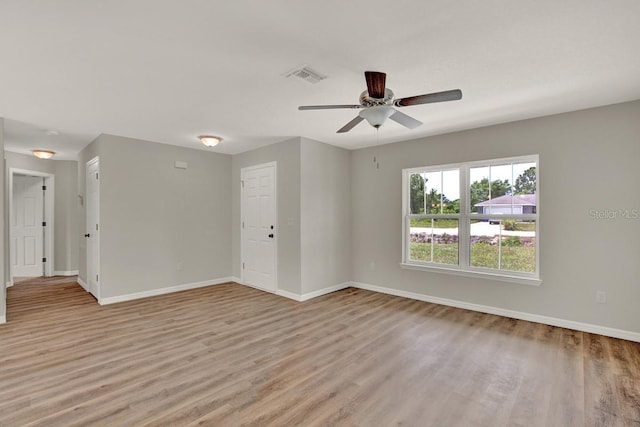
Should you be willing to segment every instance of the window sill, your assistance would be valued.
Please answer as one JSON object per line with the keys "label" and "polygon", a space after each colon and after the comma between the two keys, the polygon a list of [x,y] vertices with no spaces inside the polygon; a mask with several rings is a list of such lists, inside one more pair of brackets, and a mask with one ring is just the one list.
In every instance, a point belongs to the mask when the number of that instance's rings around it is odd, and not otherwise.
{"label": "window sill", "polygon": [[432,272],[468,277],[486,279],[535,286],[539,286],[543,283],[541,279],[517,276],[513,276],[501,274],[496,274],[484,272],[464,270],[437,266],[429,266],[405,263],[401,263],[400,266],[404,269]]}

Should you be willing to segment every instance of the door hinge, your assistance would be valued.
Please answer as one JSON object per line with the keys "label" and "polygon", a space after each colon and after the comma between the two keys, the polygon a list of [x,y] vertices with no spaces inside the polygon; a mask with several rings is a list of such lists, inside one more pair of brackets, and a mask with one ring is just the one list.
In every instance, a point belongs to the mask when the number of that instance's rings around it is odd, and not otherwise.
{"label": "door hinge", "polygon": [[43,191],[47,190],[46,189],[46,185],[43,185],[42,188]]}
{"label": "door hinge", "polygon": [[100,173],[96,172],[95,175],[96,180],[100,179],[99,178],[99,174]]}
{"label": "door hinge", "polygon": [[244,220],[242,223],[242,227],[244,230],[245,227]]}
{"label": "door hinge", "polygon": [[241,185],[243,189],[244,187],[244,180],[241,180]]}
{"label": "door hinge", "polygon": [[99,275],[96,275],[96,281],[99,281]]}
{"label": "door hinge", "polygon": [[245,268],[245,264],[243,261],[242,266],[243,270]]}
{"label": "door hinge", "polygon": [[96,231],[100,228],[98,228],[98,225],[97,223],[95,227]]}
{"label": "door hinge", "polygon": [[42,261],[43,263],[47,261],[47,259],[46,258],[42,258]]}
{"label": "door hinge", "polygon": [[43,221],[42,224],[43,227],[47,226],[46,225],[46,221]]}

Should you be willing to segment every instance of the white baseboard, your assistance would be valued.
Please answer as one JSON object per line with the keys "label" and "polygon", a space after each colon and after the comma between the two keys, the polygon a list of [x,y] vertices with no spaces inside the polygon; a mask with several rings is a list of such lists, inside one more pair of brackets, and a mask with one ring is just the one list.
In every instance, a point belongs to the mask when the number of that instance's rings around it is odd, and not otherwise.
{"label": "white baseboard", "polygon": [[319,290],[311,292],[301,295],[301,301],[305,301],[314,298],[327,294],[341,290],[352,286],[351,282],[346,282],[332,286]]}
{"label": "white baseboard", "polygon": [[53,274],[55,276],[74,276],[79,274],[79,271],[77,270],[72,270],[68,271],[54,271]]}
{"label": "white baseboard", "polygon": [[8,288],[13,286],[13,284],[14,286],[13,281],[8,281],[7,283],[6,281],[6,286],[4,287]]}
{"label": "white baseboard", "polygon": [[88,292],[88,285],[84,282],[82,278],[78,276],[76,280],[76,281],[84,290]]}
{"label": "white baseboard", "polygon": [[0,316],[0,324],[5,324],[6,322],[6,316],[2,315],[4,316]]}
{"label": "white baseboard", "polygon": [[291,292],[283,290],[277,290],[276,293],[277,295],[285,297],[296,301],[301,302],[301,295]]}
{"label": "white baseboard", "polygon": [[227,277],[223,278],[215,279],[204,281],[184,284],[163,288],[123,295],[98,299],[98,303],[101,305],[107,305],[127,301],[155,296],[203,287],[227,283],[232,281],[232,277]]}
{"label": "white baseboard", "polygon": [[[275,291],[275,294],[281,296],[300,302],[304,301],[323,295],[343,289],[351,286],[351,282],[347,282],[340,284],[320,290],[305,294],[301,295],[296,293],[279,289]],[[271,292],[245,283],[239,278],[234,276],[231,277],[231,281],[240,284],[259,290],[266,292]]]}
{"label": "white baseboard", "polygon": [[292,292],[281,290],[277,290],[276,294],[281,296],[301,302],[305,301],[324,295],[344,289],[352,286],[352,282],[346,282],[319,290],[300,295]]}
{"label": "white baseboard", "polygon": [[276,292],[272,291],[262,288],[246,283],[242,283],[235,280],[231,280],[234,282],[240,284],[244,286],[250,287],[257,290],[264,292],[275,294],[277,294],[277,290]]}
{"label": "white baseboard", "polygon": [[505,309],[496,307],[488,306],[431,296],[368,284],[355,282],[349,283],[353,287],[427,302],[491,314],[538,323],[607,336],[631,341],[640,342],[640,333],[563,319]]}

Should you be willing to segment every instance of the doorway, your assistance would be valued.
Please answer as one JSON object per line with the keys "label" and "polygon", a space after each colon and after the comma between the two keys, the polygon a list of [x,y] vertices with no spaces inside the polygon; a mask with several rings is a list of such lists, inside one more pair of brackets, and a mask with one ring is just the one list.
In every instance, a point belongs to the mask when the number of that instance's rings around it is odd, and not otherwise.
{"label": "doorway", "polygon": [[13,285],[15,277],[38,277],[45,276],[49,277],[54,275],[53,243],[54,229],[54,175],[40,172],[10,168],[9,173],[9,200],[10,224],[9,247],[10,252],[9,281],[8,286]]}
{"label": "doorway", "polygon": [[241,249],[242,259],[241,270],[242,280],[245,284],[268,291],[273,292],[277,290],[277,242],[276,179],[276,162],[273,162],[241,169]]}
{"label": "doorway", "polygon": [[86,232],[84,236],[87,242],[87,249],[86,258],[88,290],[100,302],[100,200],[99,196],[100,192],[100,187],[99,158],[95,157],[87,162],[86,167]]}

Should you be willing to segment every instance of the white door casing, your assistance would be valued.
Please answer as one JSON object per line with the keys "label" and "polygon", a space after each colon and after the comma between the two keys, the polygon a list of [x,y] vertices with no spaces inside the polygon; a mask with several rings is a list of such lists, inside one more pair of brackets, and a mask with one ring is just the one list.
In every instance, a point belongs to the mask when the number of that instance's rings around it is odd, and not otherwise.
{"label": "white door casing", "polygon": [[99,195],[100,185],[99,177],[99,158],[97,157],[86,163],[86,230],[85,237],[87,248],[86,260],[87,270],[87,283],[90,293],[99,300],[100,298],[100,225],[99,208],[100,202]]}
{"label": "white door casing", "polygon": [[13,196],[10,222],[11,224],[11,263],[12,275],[22,277],[38,277],[43,275],[44,235],[43,223],[44,213],[43,177],[16,175],[13,178]]}
{"label": "white door casing", "polygon": [[242,269],[242,279],[243,283],[265,290],[273,292],[277,291],[277,280],[276,276],[277,256],[276,201],[276,162],[241,169],[241,176],[242,183],[241,188],[242,195],[241,199]]}

